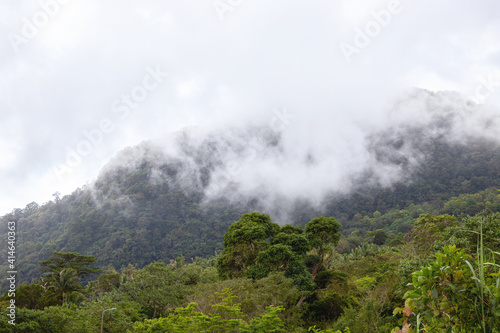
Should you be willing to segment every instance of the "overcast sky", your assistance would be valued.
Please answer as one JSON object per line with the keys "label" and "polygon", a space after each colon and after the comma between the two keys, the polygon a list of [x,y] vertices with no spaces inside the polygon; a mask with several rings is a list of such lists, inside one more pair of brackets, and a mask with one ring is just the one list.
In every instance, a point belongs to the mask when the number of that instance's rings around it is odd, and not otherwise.
{"label": "overcast sky", "polygon": [[186,1],[146,0],[142,1],[116,0],[52,0],[30,1],[18,0],[0,2],[0,216],[35,200],[40,204],[51,200],[56,190],[65,195],[95,178],[103,166],[120,150],[149,139],[157,140],[186,127],[213,128],[271,121],[278,113],[292,115],[285,124],[297,147],[321,141],[315,133],[323,133],[336,142],[336,149],[329,151],[329,145],[318,147],[335,155],[353,145],[363,128],[383,126],[386,112],[397,98],[415,86],[433,91],[453,90],[498,110],[500,103],[500,4],[497,0],[463,1],[283,0],[196,0]]}

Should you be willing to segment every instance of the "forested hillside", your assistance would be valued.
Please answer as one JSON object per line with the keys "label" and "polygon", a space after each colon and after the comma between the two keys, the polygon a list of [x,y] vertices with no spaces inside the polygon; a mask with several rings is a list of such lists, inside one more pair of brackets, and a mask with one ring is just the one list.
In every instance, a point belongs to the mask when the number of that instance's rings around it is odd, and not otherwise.
{"label": "forested hillside", "polygon": [[36,282],[21,284],[15,291],[16,308],[15,327],[7,322],[12,292],[0,297],[1,313],[0,332],[32,332],[36,333],[67,332],[93,332],[103,325],[106,332],[253,332],[257,333],[312,332],[318,333],[379,332],[445,332],[450,330],[460,332],[497,332],[500,326],[499,299],[500,270],[494,263],[499,254],[500,213],[491,213],[488,208],[500,205],[500,196],[489,190],[481,194],[456,198],[448,204],[456,209],[472,198],[488,197],[487,209],[475,216],[423,215],[413,219],[413,229],[402,239],[378,230],[362,236],[352,234],[347,238],[340,235],[341,226],[334,217],[314,217],[304,228],[290,225],[281,226],[272,222],[268,215],[256,212],[243,215],[228,228],[224,235],[223,251],[215,258],[187,260],[182,256],[168,262],[156,261],[140,269],[130,265],[118,271],[110,266],[84,287],[78,278],[96,270],[93,265],[96,258],[75,253],[52,252],[48,258],[40,263],[43,273]]}
{"label": "forested hillside", "polygon": [[214,255],[216,250],[220,249],[222,235],[232,221],[236,220],[243,210],[232,207],[222,200],[204,205],[201,193],[187,192],[166,183],[153,185],[148,181],[152,167],[145,161],[138,169],[131,172],[115,173],[113,177],[105,175],[95,184],[95,188],[79,189],[72,194],[63,198],[58,198],[38,208],[33,204],[29,205],[31,209],[18,210],[3,218],[3,222],[9,220],[17,220],[17,251],[18,265],[22,281],[29,281],[39,274],[38,262],[45,259],[51,251],[77,252],[97,256],[99,266],[104,267],[110,264],[118,268],[126,266],[131,263],[142,267],[156,260],[168,260],[183,254],[189,258],[197,256],[204,257]]}
{"label": "forested hillside", "polygon": [[[499,252],[500,226],[500,146],[493,140],[469,137],[456,141],[432,127],[413,126],[410,130],[398,127],[372,133],[367,140],[372,163],[360,173],[351,175],[349,192],[332,189],[322,202],[294,197],[277,199],[260,192],[243,192],[235,178],[220,173],[225,149],[231,146],[231,141],[212,137],[196,142],[188,136],[179,136],[175,155],[150,142],[122,151],[102,171],[96,181],[64,197],[55,192],[53,201],[40,205],[33,203],[2,217],[1,243],[5,246],[7,221],[16,221],[16,264],[19,281],[15,291],[17,311],[15,332],[89,332],[98,329],[102,319],[108,332],[149,332],[153,330],[177,332],[226,331],[251,332],[398,332],[412,328],[441,331],[452,327],[467,332],[481,328],[493,333],[498,325],[498,270],[494,263]],[[266,153],[280,151],[280,135],[275,133],[262,142],[267,148]],[[10,295],[7,291],[0,299],[0,305],[6,310]],[[1,320],[0,332],[11,332],[13,326]],[[0,268],[7,272],[6,262]]]}
{"label": "forested hillside", "polygon": [[[360,223],[360,216],[371,216],[374,212],[385,213],[392,209],[403,209],[417,205],[426,207],[426,210],[438,213],[443,205],[452,198],[467,193],[471,194],[482,191],[487,188],[500,186],[500,147],[496,143],[482,140],[471,140],[464,144],[454,144],[439,140],[421,143],[419,137],[412,137],[413,143],[418,145],[418,149],[425,157],[420,165],[414,170],[408,173],[410,177],[389,187],[369,186],[370,182],[369,173],[356,181],[357,187],[354,193],[348,196],[333,197],[327,204],[326,213],[332,216],[337,216],[344,226],[344,232],[365,228],[366,224]],[[474,215],[485,208],[483,201],[476,202],[472,200],[460,211],[448,211],[444,213],[465,214]],[[391,226],[396,221],[387,221],[377,227],[389,228],[393,232],[408,232],[412,227],[411,223],[401,223]],[[391,141],[388,147],[382,144],[377,147],[378,152],[393,147],[392,152],[398,152],[398,148],[406,138],[400,136],[396,142]],[[405,159],[396,161],[405,167]],[[377,154],[380,159],[385,158]]]}
{"label": "forested hillside", "polygon": [[4,256],[0,263],[0,333],[500,333],[500,1],[249,1],[233,0],[181,1],[17,0],[1,2],[0,87],[0,248]]}
{"label": "forested hillside", "polygon": [[[224,231],[243,213],[258,210],[262,211],[269,206],[264,195],[239,196],[237,185],[225,184],[225,196],[208,195],[206,189],[210,186],[218,162],[216,156],[217,146],[210,139],[195,148],[184,140],[180,144],[184,153],[182,158],[170,156],[154,145],[147,143],[123,151],[103,170],[96,182],[62,198],[55,194],[54,200],[42,205],[31,203],[23,209],[17,209],[2,218],[1,231],[5,233],[7,220],[16,220],[18,228],[18,262],[21,281],[30,281],[40,274],[37,262],[47,259],[50,251],[64,251],[96,256],[98,265],[103,268],[110,264],[117,268],[125,267],[130,263],[142,267],[156,260],[167,261],[182,255],[187,258],[210,256],[221,250]],[[449,142],[440,136],[421,141],[419,133],[407,134],[392,130],[393,136],[382,133],[372,136],[372,148],[375,160],[403,171],[405,176],[402,180],[386,187],[372,181],[369,170],[353,179],[354,188],[351,193],[333,193],[320,205],[301,199],[289,204],[288,220],[279,222],[304,226],[314,216],[335,216],[343,226],[342,233],[348,235],[355,231],[362,235],[369,231],[384,229],[387,233],[402,234],[412,229],[413,219],[422,213],[475,214],[485,209],[498,211],[498,205],[492,201],[491,194],[474,194],[489,188],[500,187],[500,147],[490,141],[469,139],[466,144]],[[471,194],[463,205],[453,205],[455,195]],[[408,160],[417,150],[421,160],[419,164],[410,166]],[[271,147],[279,146],[279,137],[272,137],[268,143]],[[6,238],[1,236],[2,245]]]}

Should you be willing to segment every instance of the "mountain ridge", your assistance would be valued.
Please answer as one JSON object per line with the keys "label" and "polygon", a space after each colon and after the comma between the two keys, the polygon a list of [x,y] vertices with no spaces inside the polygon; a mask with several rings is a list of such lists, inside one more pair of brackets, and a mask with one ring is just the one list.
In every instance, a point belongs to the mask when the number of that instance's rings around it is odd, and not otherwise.
{"label": "mountain ridge", "polygon": [[[480,137],[464,135],[457,139],[457,120],[471,112],[445,107],[445,113],[433,110],[422,112],[429,115],[426,121],[393,123],[380,130],[366,133],[367,161],[361,172],[348,172],[336,187],[334,180],[326,194],[320,187],[316,196],[310,195],[314,188],[304,177],[293,181],[304,180],[304,191],[283,192],[283,188],[274,189],[274,183],[263,183],[254,177],[244,178],[250,168],[262,168],[263,159],[268,158],[275,162],[286,161],[285,133],[256,126],[209,133],[203,136],[187,131],[179,133],[167,145],[150,141],[123,150],[103,168],[97,180],[61,198],[56,195],[53,201],[40,205],[31,203],[2,217],[0,233],[5,234],[8,220],[17,221],[18,260],[21,283],[39,275],[38,262],[46,259],[51,251],[77,252],[96,256],[101,267],[112,265],[118,268],[132,263],[142,267],[156,260],[168,261],[182,255],[188,258],[212,256],[222,248],[222,238],[229,225],[245,213],[256,211],[268,213],[277,222],[304,225],[314,216],[335,216],[343,226],[342,232],[347,235],[356,230],[363,232],[381,228],[393,233],[406,233],[412,226],[411,214],[387,219],[365,226],[359,221],[368,221],[376,212],[382,215],[394,209],[403,209],[412,205],[439,207],[452,197],[500,186],[500,144],[491,134]],[[321,163],[320,157],[310,153],[306,165]],[[439,98],[427,92],[417,91],[431,99]],[[477,206],[467,209],[471,212],[482,208]],[[2,246],[6,239],[3,234],[0,242]],[[328,184],[333,181],[327,178],[323,181]],[[443,121],[447,116],[454,121]],[[331,173],[333,179],[339,176]]]}

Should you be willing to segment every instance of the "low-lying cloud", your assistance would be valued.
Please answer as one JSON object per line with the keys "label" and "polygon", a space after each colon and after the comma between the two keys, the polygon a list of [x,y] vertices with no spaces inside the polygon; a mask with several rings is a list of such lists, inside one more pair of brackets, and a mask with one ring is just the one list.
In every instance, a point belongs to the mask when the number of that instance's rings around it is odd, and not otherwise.
{"label": "low-lying cloud", "polygon": [[[0,28],[0,69],[1,73],[0,176],[2,187],[0,213],[6,213],[33,200],[43,203],[56,191],[66,194],[97,177],[101,168],[120,150],[147,140],[164,143],[164,136],[190,126],[220,139],[228,134],[221,159],[222,169],[213,172],[223,180],[227,168],[243,193],[257,191],[317,199],[331,189],[349,191],[351,175],[374,163],[366,135],[402,123],[452,122],[451,138],[462,140],[468,136],[498,137],[496,116],[500,98],[499,36],[498,1],[485,1],[480,4],[451,1],[428,3],[402,0],[387,24],[378,22],[374,15],[393,8],[390,1],[350,1],[332,2],[272,1],[221,1],[231,7],[222,18],[211,2],[200,1],[188,4],[148,0],[139,4],[126,2],[71,1],[45,0],[42,4],[26,1],[0,5],[0,17],[4,23]],[[68,151],[88,139],[84,133],[102,126],[102,120],[113,116],[112,105],[116,99],[142,85],[147,66],[157,66],[169,74],[155,90],[147,90],[148,96],[95,145],[75,168],[59,176],[53,170],[67,164]],[[370,43],[347,61],[339,45],[353,42],[359,28],[364,34],[373,20],[382,26],[380,31],[370,36]],[[286,125],[280,124],[278,144],[264,148],[263,144],[274,132],[258,137],[252,129],[269,127],[277,109],[293,115]],[[36,34],[14,48],[8,36],[22,35],[26,20],[35,24],[34,17],[47,13],[47,22],[39,21]],[[415,87],[436,91],[453,90],[460,94],[446,93],[439,98],[430,96],[409,98]],[[380,164],[380,184],[390,183],[399,175]],[[43,8],[54,1],[61,4],[52,16]],[[442,110],[435,114],[427,110]]]}

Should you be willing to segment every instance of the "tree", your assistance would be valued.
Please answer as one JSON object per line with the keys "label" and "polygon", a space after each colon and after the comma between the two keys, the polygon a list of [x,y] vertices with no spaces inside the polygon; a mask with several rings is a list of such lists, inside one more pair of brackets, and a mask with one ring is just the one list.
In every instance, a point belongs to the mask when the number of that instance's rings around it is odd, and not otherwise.
{"label": "tree", "polygon": [[87,255],[82,255],[78,253],[74,252],[62,252],[50,251],[51,256],[47,260],[39,262],[41,266],[41,271],[49,276],[55,274],[59,274],[62,270],[73,269],[76,273],[78,278],[84,278],[91,274],[100,272],[100,269],[95,267],[85,267],[93,264],[96,260],[95,256]]}
{"label": "tree", "polygon": [[306,236],[310,243],[312,247],[317,249],[320,256],[323,256],[327,245],[331,244],[336,245],[340,239],[340,232],[341,226],[335,218],[331,217],[322,217],[313,218],[305,227],[305,232]]}
{"label": "tree", "polygon": [[250,267],[247,273],[248,276],[254,279],[259,279],[265,277],[267,277],[270,272],[284,271],[288,270],[292,266],[296,266],[301,264],[298,259],[297,255],[292,250],[290,246],[279,244],[268,246],[268,248],[260,252],[256,259],[255,264]]}
{"label": "tree", "polygon": [[441,240],[445,229],[458,226],[458,221],[454,216],[444,215],[435,216],[427,214],[423,214],[415,221],[415,225],[408,238],[412,239],[413,243],[414,243],[419,254],[423,254],[424,257],[427,257],[433,249],[433,246],[436,241]]}
{"label": "tree", "polygon": [[224,278],[231,278],[244,276],[248,269],[254,264],[259,252],[268,246],[266,240],[273,237],[279,232],[280,228],[278,224],[272,222],[269,215],[255,212],[251,213],[243,214],[241,219],[233,223],[225,234],[223,243],[224,250],[218,259],[217,268],[220,276]]}
{"label": "tree", "polygon": [[24,209],[24,213],[28,215],[32,214],[35,211],[39,208],[39,206],[36,202],[32,202],[28,204],[27,204],[25,208]]}
{"label": "tree", "polygon": [[[300,227],[287,225],[281,228],[276,224],[272,223],[268,215],[256,213],[242,215],[242,219],[232,224],[224,237],[224,250],[218,259],[218,271],[220,276],[224,278],[232,278],[246,276],[256,280],[264,278],[273,272],[284,272],[284,276],[292,280],[299,290],[310,293],[301,297],[298,306],[310,295],[316,292],[317,287],[314,281],[317,274],[323,267],[324,259],[327,253],[339,240],[340,236],[339,232],[341,225],[332,217],[318,217],[311,220],[306,226],[305,232]],[[311,248],[315,250],[316,254],[306,255]]]}
{"label": "tree", "polygon": [[[482,263],[480,260],[476,268],[469,262],[473,258],[463,250],[454,246],[443,246],[443,253],[435,253],[435,260],[428,265],[412,274],[412,283],[413,289],[406,292],[404,296],[406,300],[404,309],[396,308],[394,313],[403,312],[407,319],[413,314],[419,314],[421,321],[426,324],[430,331],[452,330],[458,332],[495,332],[494,328],[500,327],[500,311],[498,307],[498,301],[500,297],[498,287],[500,283],[498,267],[491,263]],[[480,252],[478,256],[483,256]]]}
{"label": "tree", "polygon": [[308,297],[312,295],[318,291],[317,287],[314,283],[316,276],[324,268],[324,260],[327,254],[327,249],[336,245],[340,239],[340,232],[341,226],[334,217],[322,217],[313,218],[305,227],[305,234],[310,244],[317,254],[316,255],[312,254],[306,257],[305,258],[305,265],[311,269],[311,286],[316,289],[308,295],[303,295],[298,301],[297,306],[300,306],[306,299]]}
{"label": "tree", "polygon": [[[292,251],[298,255],[305,255],[310,249],[311,251],[311,246],[308,240],[304,235],[296,233],[289,233],[281,232],[274,237],[273,237],[270,243],[273,245],[280,244],[289,246],[292,250]],[[298,228],[302,230],[299,226]]]}
{"label": "tree", "polygon": [[[15,325],[11,325],[5,320],[0,320],[0,333],[22,333],[26,332],[35,333],[48,333],[65,332],[64,327],[65,322],[59,319],[61,319],[62,312],[70,310],[65,307],[57,307],[61,313],[57,318],[45,311],[39,310],[33,310],[26,308],[18,308],[16,311]],[[6,317],[6,312],[0,314],[2,317]],[[57,308],[55,307],[47,307],[50,308]]]}
{"label": "tree", "polygon": [[71,268],[67,268],[69,269],[64,269],[57,273],[52,274],[48,281],[49,285],[48,289],[53,290],[56,294],[61,296],[62,301],[63,305],[67,297],[72,294],[75,296],[84,288],[78,283],[78,274],[76,270]]}
{"label": "tree", "polygon": [[277,307],[271,306],[267,307],[264,315],[258,317],[256,316],[249,321],[243,320],[244,316],[241,310],[241,305],[235,302],[236,296],[231,295],[227,288],[221,293],[216,293],[217,303],[212,305],[214,313],[206,314],[195,311],[197,304],[193,302],[182,308],[175,309],[175,313],[170,314],[166,317],[136,322],[132,331],[133,333],[150,332],[194,333],[203,332],[236,332],[259,333],[275,333],[284,332],[283,323],[277,314],[283,311],[284,307]]}
{"label": "tree", "polygon": [[278,233],[280,229],[279,225],[272,222],[269,215],[256,212],[243,214],[241,219],[232,224],[224,236],[223,244],[225,248],[241,244],[247,244],[254,248],[257,247],[268,238],[272,237]]}
{"label": "tree", "polygon": [[305,229],[305,234],[311,245],[316,251],[319,258],[318,259],[312,270],[313,281],[319,270],[323,267],[324,259],[325,258],[328,246],[335,246],[340,239],[340,232],[341,226],[334,217],[316,217],[306,224]]}
{"label": "tree", "polygon": [[100,275],[97,281],[97,288],[96,288],[99,293],[111,292],[114,289],[119,287],[120,286],[120,282],[121,276],[119,273],[115,272],[111,272],[109,273]]}
{"label": "tree", "polygon": [[123,290],[129,295],[131,299],[137,302],[146,308],[152,309],[152,318],[155,318],[159,312],[161,313],[169,307],[179,305],[181,299],[183,295],[183,286],[178,279],[176,274],[162,262],[153,262],[142,269],[136,272],[134,279],[123,284]]}
{"label": "tree", "polygon": [[462,222],[460,226],[458,222],[453,225],[448,227],[440,234],[438,239],[435,243],[434,249],[439,249],[446,245],[457,245],[464,249],[467,253],[472,254],[476,252],[480,234],[482,234],[483,246],[491,251],[500,252],[500,242],[498,241],[500,238],[500,212],[485,216],[466,217]]}
{"label": "tree", "polygon": [[367,238],[377,245],[383,245],[387,239],[388,237],[386,233],[383,229],[378,229],[376,230],[367,234],[368,237]]}
{"label": "tree", "polygon": [[33,309],[37,309],[41,310],[48,305],[56,305],[57,301],[54,294],[44,289],[41,285],[37,284],[29,284],[25,283],[20,285],[16,291],[16,306],[24,308]]}
{"label": "tree", "polygon": [[60,192],[57,191],[51,195],[57,200],[55,201],[58,201],[60,200],[60,194],[61,196]]}
{"label": "tree", "polygon": [[304,231],[300,226],[296,226],[288,224],[285,225],[280,228],[280,233],[285,234],[294,234],[301,235],[305,232]]}

